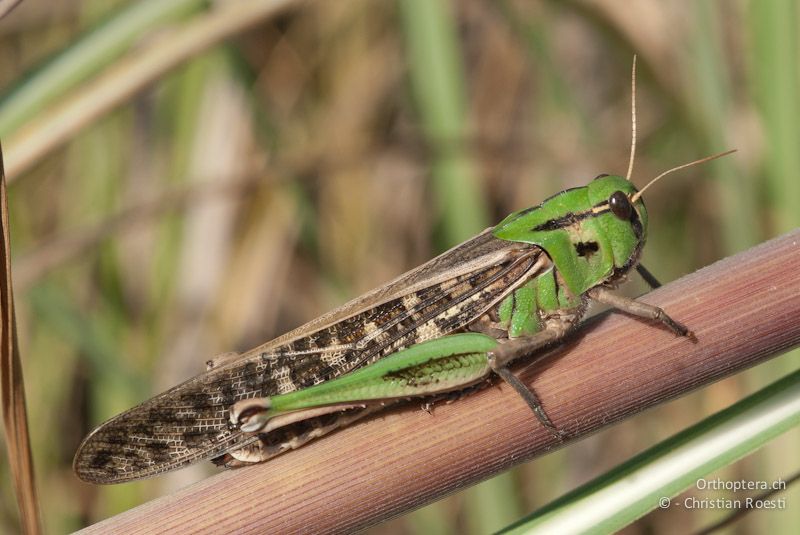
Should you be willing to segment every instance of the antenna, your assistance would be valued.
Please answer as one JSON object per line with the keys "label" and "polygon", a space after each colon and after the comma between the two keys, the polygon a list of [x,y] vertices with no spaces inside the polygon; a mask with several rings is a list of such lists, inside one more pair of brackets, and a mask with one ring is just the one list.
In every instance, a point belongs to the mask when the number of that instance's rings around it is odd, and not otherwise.
{"label": "antenna", "polygon": [[630,156],[628,169],[626,178],[629,182],[631,180],[635,157],[636,139],[636,63],[637,57],[635,54],[633,57],[631,79],[631,90],[632,98],[631,107],[632,129],[632,134]]}
{"label": "antenna", "polygon": [[726,151],[681,165],[668,170],[660,174],[649,182],[640,190],[633,195],[630,200],[634,204],[642,195],[644,191],[661,178],[671,173],[685,168],[717,159],[735,152],[738,150],[736,149]]}

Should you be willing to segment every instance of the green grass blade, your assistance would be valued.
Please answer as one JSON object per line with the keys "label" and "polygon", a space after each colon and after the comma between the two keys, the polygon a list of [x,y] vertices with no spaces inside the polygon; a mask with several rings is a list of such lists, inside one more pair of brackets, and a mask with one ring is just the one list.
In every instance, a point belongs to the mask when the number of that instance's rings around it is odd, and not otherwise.
{"label": "green grass blade", "polygon": [[[729,67],[724,60],[722,29],[717,12],[719,6],[707,3],[694,3],[693,8],[693,30],[688,45],[689,51],[687,65],[689,69],[687,79],[692,80],[692,92],[687,97],[687,102],[702,136],[707,142],[706,152],[713,152],[735,148],[735,140],[731,139],[729,124],[734,97]],[[723,242],[727,252],[738,252],[759,242],[762,237],[758,223],[759,196],[756,184],[741,172],[741,167],[735,158],[724,158],[710,164],[707,175],[718,177],[720,195],[719,202],[723,214],[722,223]]]}
{"label": "green grass blade", "polygon": [[477,178],[465,142],[466,124],[465,81],[453,15],[447,8],[450,4],[442,0],[401,0],[399,4],[405,35],[411,85],[425,133],[433,152],[433,183],[442,219],[442,239],[449,246],[464,240],[486,227],[488,220],[487,211],[480,192]]}
{"label": "green grass blade", "polygon": [[661,505],[659,500],[672,498],[700,478],[751,453],[772,439],[800,423],[800,371],[796,371],[741,401],[642,453],[607,473],[533,513],[520,522],[505,529],[502,533],[582,533],[587,532],[612,533]]}
{"label": "green grass blade", "polygon": [[[466,80],[464,75],[455,19],[453,15],[454,3],[443,0],[400,0],[399,6],[409,66],[409,77],[415,101],[428,143],[432,150],[432,181],[440,218],[438,238],[444,246],[449,247],[479,232],[489,224],[488,212],[467,144]],[[507,511],[518,501],[516,488],[509,477],[484,482],[481,487],[486,492],[472,492],[467,495],[470,526],[477,532],[486,532],[486,520],[496,518],[498,511]],[[514,506],[510,516],[504,517],[494,526],[501,525],[520,513]]]}
{"label": "green grass blade", "polygon": [[800,90],[800,76],[797,28],[799,23],[797,3],[790,0],[781,0],[770,2],[751,2],[748,19],[751,29],[753,49],[751,78],[765,133],[766,165],[766,176],[775,206],[776,232],[784,232],[800,225],[800,213],[797,209],[797,203],[800,198],[800,153],[797,149],[800,145],[800,102],[797,97]]}

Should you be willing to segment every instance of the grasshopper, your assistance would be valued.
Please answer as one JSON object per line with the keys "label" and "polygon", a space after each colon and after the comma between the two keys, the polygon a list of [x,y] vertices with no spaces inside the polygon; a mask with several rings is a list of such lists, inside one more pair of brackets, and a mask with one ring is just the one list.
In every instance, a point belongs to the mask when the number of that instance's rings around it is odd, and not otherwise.
{"label": "grasshopper", "polygon": [[585,186],[561,191],[534,207],[515,212],[495,226],[388,283],[276,339],[240,355],[224,355],[209,361],[207,371],[105,422],[84,439],[73,462],[77,477],[92,483],[117,483],[154,476],[207,458],[228,468],[264,461],[406,398],[451,396],[486,382],[495,373],[520,393],[542,423],[560,442],[565,437],[549,419],[536,395],[508,370],[509,363],[561,340],[583,318],[590,300],[605,304],[630,314],[658,322],[679,336],[692,337],[687,327],[669,317],[662,309],[612,293],[634,267],[653,288],[659,284],[638,262],[646,239],[648,218],[641,192],[667,173],[733,152],[722,153],[671,169],[653,179],[640,192],[630,181],[635,150],[635,89],[634,85],[633,139],[627,176],[600,175]]}

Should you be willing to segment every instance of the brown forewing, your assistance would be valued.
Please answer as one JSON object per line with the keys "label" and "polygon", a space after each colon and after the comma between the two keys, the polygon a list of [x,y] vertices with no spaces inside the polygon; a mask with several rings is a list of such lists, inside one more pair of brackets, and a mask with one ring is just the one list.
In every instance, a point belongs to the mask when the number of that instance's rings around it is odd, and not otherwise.
{"label": "brown forewing", "polygon": [[547,257],[536,247],[497,239],[487,231],[398,278],[287,334],[245,353],[237,360],[223,364],[191,379],[109,420],[93,431],[81,444],[73,467],[81,479],[98,483],[113,483],[148,477],[195,462],[251,446],[260,439],[240,432],[228,423],[229,406],[239,400],[288,392],[332,379],[410,345],[457,331],[468,325],[520,284],[551,265]]}

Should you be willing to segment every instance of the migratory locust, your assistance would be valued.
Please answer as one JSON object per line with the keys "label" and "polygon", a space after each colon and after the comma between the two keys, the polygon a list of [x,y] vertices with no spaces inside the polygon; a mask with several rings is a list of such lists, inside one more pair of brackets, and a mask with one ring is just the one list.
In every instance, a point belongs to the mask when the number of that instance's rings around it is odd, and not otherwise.
{"label": "migratory locust", "polygon": [[635,267],[653,288],[659,284],[638,262],[647,236],[648,216],[642,197],[644,189],[667,173],[730,153],[728,152],[670,169],[639,190],[630,182],[635,150],[635,90],[634,86],[631,156],[627,176],[599,175],[586,186],[563,190],[534,207],[515,212],[496,225],[400,277],[276,339],[240,355],[224,355],[209,362],[207,371],[103,423],[82,442],[73,464],[78,477],[92,483],[118,483],[152,476],[208,458],[228,468],[267,460],[394,403],[411,398],[438,399],[484,384],[496,373],[522,395],[541,423],[561,441],[564,437],[548,417],[536,395],[508,370],[509,363],[559,341],[581,321],[591,300],[660,323],[680,337],[692,336],[690,330],[657,307],[617,295],[612,291]]}

